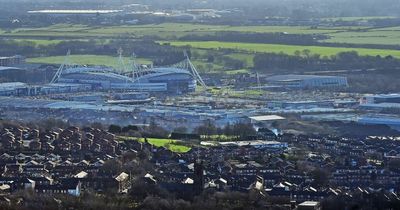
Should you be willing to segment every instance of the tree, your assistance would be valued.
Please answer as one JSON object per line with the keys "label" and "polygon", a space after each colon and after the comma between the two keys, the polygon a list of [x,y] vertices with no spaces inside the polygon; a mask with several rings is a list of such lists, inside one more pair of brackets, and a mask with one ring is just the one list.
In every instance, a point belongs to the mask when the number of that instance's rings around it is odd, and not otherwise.
{"label": "tree", "polygon": [[400,168],[400,160],[394,159],[395,160],[391,160],[388,162],[388,166],[391,171],[398,171]]}
{"label": "tree", "polygon": [[314,179],[313,184],[320,187],[325,186],[328,182],[329,173],[327,171],[320,169],[315,169],[315,170],[311,172],[312,178]]}
{"label": "tree", "polygon": [[233,134],[241,138],[245,138],[249,136],[255,135],[256,133],[256,131],[252,125],[248,123],[236,123],[238,124],[234,124],[233,129]]}
{"label": "tree", "polygon": [[120,161],[115,159],[111,159],[111,160],[106,161],[101,168],[101,172],[102,171],[107,174],[112,175],[116,175],[120,173],[122,168],[122,165]]}
{"label": "tree", "polygon": [[121,127],[117,125],[110,125],[108,130],[111,134],[112,133],[116,134],[121,133]]}
{"label": "tree", "polygon": [[188,129],[186,127],[182,126],[175,128],[173,132],[177,133],[181,133],[182,134],[186,133]]}
{"label": "tree", "polygon": [[126,133],[132,131],[139,131],[139,130],[138,126],[133,125],[130,125],[123,127],[121,131],[121,132]]}
{"label": "tree", "polygon": [[205,136],[215,135],[217,133],[217,129],[215,125],[211,120],[207,120],[204,124],[196,128],[195,127],[195,132],[200,135],[207,135]]}

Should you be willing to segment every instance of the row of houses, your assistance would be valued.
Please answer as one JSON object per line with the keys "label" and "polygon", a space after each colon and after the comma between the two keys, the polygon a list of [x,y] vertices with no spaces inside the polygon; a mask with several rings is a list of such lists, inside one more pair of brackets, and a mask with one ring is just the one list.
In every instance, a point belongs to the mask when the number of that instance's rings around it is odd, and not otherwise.
{"label": "row of houses", "polygon": [[85,190],[126,192],[130,186],[131,177],[128,173],[122,172],[111,172],[104,169],[104,165],[109,161],[119,160],[121,152],[121,147],[114,135],[101,129],[72,127],[64,129],[57,129],[42,131],[21,126],[7,125],[0,132],[1,151],[0,160],[0,193],[12,193],[21,190],[32,190],[38,193],[61,194],[66,194],[78,196]]}

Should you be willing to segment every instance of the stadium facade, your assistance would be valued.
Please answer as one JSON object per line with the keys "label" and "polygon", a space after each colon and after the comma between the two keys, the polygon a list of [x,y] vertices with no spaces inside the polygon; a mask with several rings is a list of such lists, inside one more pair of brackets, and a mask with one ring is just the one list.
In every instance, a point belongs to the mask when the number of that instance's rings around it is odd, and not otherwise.
{"label": "stadium facade", "polygon": [[188,57],[180,63],[167,67],[147,67],[139,66],[133,63],[128,68],[124,67],[124,70],[120,70],[103,67],[88,67],[76,65],[63,64],[57,72],[51,82],[53,84],[59,83],[62,84],[80,84],[91,85],[92,89],[97,90],[111,90],[120,91],[124,90],[133,91],[158,92],[165,92],[171,94],[182,94],[195,91],[198,82],[201,86],[205,86],[205,84]]}

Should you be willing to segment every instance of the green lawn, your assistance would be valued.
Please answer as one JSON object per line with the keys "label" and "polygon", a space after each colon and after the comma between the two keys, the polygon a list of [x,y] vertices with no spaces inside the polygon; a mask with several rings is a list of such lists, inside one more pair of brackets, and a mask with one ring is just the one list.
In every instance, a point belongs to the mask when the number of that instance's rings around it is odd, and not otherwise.
{"label": "green lawn", "polygon": [[[178,143],[181,141],[169,139],[151,138],[147,138],[149,144],[151,144],[157,147],[165,147],[172,151],[172,152],[181,153],[185,153],[191,150],[191,148],[187,146],[181,145]],[[120,141],[124,141],[135,140],[140,142],[144,142],[146,140],[143,138],[136,138],[124,136],[120,136],[118,137]]]}
{"label": "green lawn", "polygon": [[[112,67],[117,68],[118,66],[118,57],[109,56],[97,55],[71,55],[69,60],[73,63],[83,65],[100,65]],[[31,58],[27,59],[28,64],[29,63],[37,63],[56,64],[60,64],[64,62],[65,58],[65,56],[52,56],[50,57],[43,57]],[[137,58],[137,62],[143,64],[150,64],[151,62],[149,59]],[[124,60],[125,64],[128,64],[130,58],[125,57]]]}
{"label": "green lawn", "polygon": [[[157,147],[165,147],[172,151],[172,152],[181,153],[185,153],[191,150],[191,148],[187,146],[181,145],[178,144],[179,140],[163,139],[153,138],[149,138],[147,139],[149,143]],[[144,142],[144,138],[142,138],[138,140],[141,142]]]}
{"label": "green lawn", "polygon": [[400,57],[400,50],[371,49],[363,48],[354,48],[332,47],[310,46],[285,45],[275,44],[266,44],[244,43],[225,42],[211,41],[197,41],[191,42],[174,41],[170,42],[159,42],[162,43],[169,43],[175,46],[189,46],[193,48],[206,49],[233,49],[238,51],[249,52],[255,52],[278,53],[282,53],[292,55],[297,51],[301,51],[305,49],[309,50],[314,54],[319,54],[323,56],[328,56],[335,55],[340,52],[353,51],[357,51],[361,55],[369,55],[374,56],[379,55],[384,56],[391,55],[395,57]]}

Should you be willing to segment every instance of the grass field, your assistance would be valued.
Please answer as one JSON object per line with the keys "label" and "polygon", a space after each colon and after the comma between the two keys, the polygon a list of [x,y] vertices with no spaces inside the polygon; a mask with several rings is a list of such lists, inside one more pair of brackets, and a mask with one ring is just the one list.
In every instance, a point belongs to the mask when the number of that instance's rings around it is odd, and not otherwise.
{"label": "grass field", "polygon": [[396,30],[394,28],[385,30],[382,29],[363,31],[341,32],[333,34],[330,34],[331,38],[327,40],[324,40],[324,42],[335,43],[342,43],[363,44],[367,44],[390,45],[400,45],[400,30]]}
{"label": "grass field", "polygon": [[[340,52],[353,51],[357,51],[361,55],[369,55],[374,56],[379,55],[384,56],[391,55],[400,58],[400,50],[369,49],[363,48],[347,48],[331,47],[309,46],[284,45],[272,44],[265,44],[245,43],[223,42],[214,41],[194,42],[189,42],[173,41],[168,43],[175,46],[189,46],[194,48],[205,49],[231,49],[246,52],[255,52],[278,53],[282,53],[292,55],[297,51],[301,51],[305,49],[309,50],[315,54],[319,54],[323,56],[328,56],[335,55]],[[166,43],[165,41],[160,43]]]}
{"label": "grass field", "polygon": [[[144,36],[157,36],[167,40],[174,40],[185,35],[195,34],[198,35],[212,34],[218,32],[230,31],[235,32],[270,33],[277,32],[285,32],[291,34],[323,34],[331,37],[323,42],[338,43],[371,44],[400,45],[400,27],[381,28],[377,29],[360,26],[354,27],[325,27],[311,28],[307,26],[239,26],[217,25],[192,24],[170,23],[164,23],[162,24],[136,25],[108,26],[100,27],[93,27],[81,25],[62,24],[58,24],[46,27],[34,28],[20,28],[6,31],[0,29],[0,36],[14,37],[16,39],[26,39],[43,44],[47,44],[53,42],[57,42],[50,39],[89,39],[93,38],[110,39],[125,37],[136,38]],[[350,17],[342,19],[348,20],[369,19],[384,18],[382,17]]]}
{"label": "grass field", "polygon": [[[114,68],[118,67],[118,59],[119,58],[110,56],[94,55],[71,55],[70,57],[70,61],[75,64],[86,65],[101,65],[105,66],[114,67]],[[29,63],[35,63],[56,64],[60,64],[64,62],[65,58],[65,56],[52,56],[50,57],[43,57],[31,58],[27,59],[28,64]],[[149,64],[152,62],[151,61],[147,59],[137,58],[137,62],[141,63],[142,64]],[[125,65],[126,64],[128,64],[130,58],[124,58]]]}
{"label": "grass field", "polygon": [[211,34],[217,32],[227,31],[240,32],[267,33],[280,32],[284,32],[292,34],[326,34],[359,29],[363,29],[366,27],[335,27],[325,28],[323,27],[315,29],[305,26],[239,26],[217,25],[191,24],[169,23],[165,23],[161,24],[139,25],[105,26],[107,27],[92,27],[80,25],[61,24],[53,25],[48,27],[34,28],[21,28],[8,31],[0,31],[0,35],[14,36],[51,37],[115,37],[131,35],[132,36],[140,36],[149,35],[165,37],[165,38],[172,37],[174,38],[186,35],[193,34],[201,35],[202,34]]}
{"label": "grass field", "polygon": [[[151,138],[147,138],[149,144],[153,145],[157,147],[164,147],[172,151],[172,152],[181,153],[185,153],[191,150],[191,148],[187,146],[183,145],[180,144],[180,141],[176,140],[169,139]],[[136,138],[124,136],[120,136],[118,137],[120,141],[128,141],[133,140],[141,142],[143,142],[146,140],[143,138]]]}
{"label": "grass field", "polygon": [[45,46],[53,44],[57,44],[65,40],[56,40],[40,39],[13,39],[13,41],[20,42],[28,42],[32,43],[37,46],[39,45],[43,45]]}
{"label": "grass field", "polygon": [[[187,146],[181,145],[178,144],[179,141],[176,140],[166,139],[149,138],[147,139],[149,143],[157,147],[163,147],[167,148],[173,152],[180,153],[185,153],[191,150],[191,148]],[[138,140],[141,142],[144,142],[144,139],[142,138]]]}
{"label": "grass field", "polygon": [[323,20],[332,21],[366,21],[370,20],[387,19],[393,19],[397,17],[391,16],[366,16],[364,17],[337,17],[327,18],[323,18]]}

